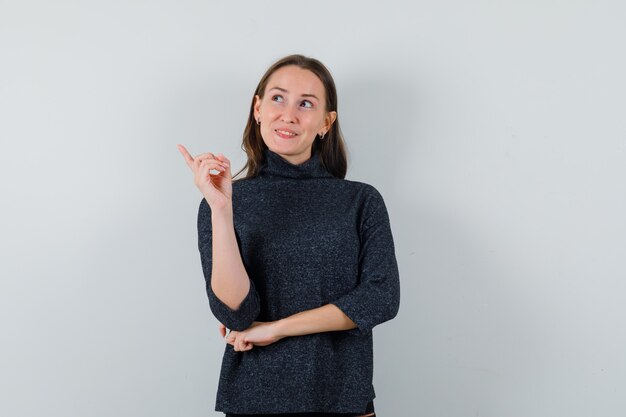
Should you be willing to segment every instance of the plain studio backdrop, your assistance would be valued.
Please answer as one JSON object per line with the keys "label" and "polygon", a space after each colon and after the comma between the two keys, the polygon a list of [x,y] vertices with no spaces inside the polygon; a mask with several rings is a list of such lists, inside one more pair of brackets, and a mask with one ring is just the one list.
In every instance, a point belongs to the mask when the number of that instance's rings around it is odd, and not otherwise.
{"label": "plain studio backdrop", "polygon": [[0,276],[0,415],[9,417],[220,416],[213,408],[224,344],[208,305],[197,244],[196,217],[202,196],[175,145],[182,142],[192,153],[224,152],[237,172],[246,160],[240,144],[254,88],[268,66],[282,56],[297,52],[321,60],[335,77],[339,96],[339,115],[349,154],[348,179],[370,183],[381,191],[389,211],[401,278],[401,306],[397,318],[374,328],[376,410],[379,416],[504,417],[617,416],[626,414],[626,220],[626,81],[624,2],[614,1],[446,1],[412,2],[319,1],[302,4],[288,1],[0,1]]}

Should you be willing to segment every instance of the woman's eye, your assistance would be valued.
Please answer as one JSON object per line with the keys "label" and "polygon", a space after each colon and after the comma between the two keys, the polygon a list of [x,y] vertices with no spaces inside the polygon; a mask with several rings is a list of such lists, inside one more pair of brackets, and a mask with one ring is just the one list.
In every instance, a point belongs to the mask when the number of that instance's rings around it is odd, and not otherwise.
{"label": "woman's eye", "polygon": [[[302,103],[303,103],[305,108],[313,108],[313,104],[311,101],[307,100],[303,100]],[[283,97],[280,95],[273,95],[272,98],[273,101],[281,102],[283,101]],[[281,100],[276,100],[279,99]]]}

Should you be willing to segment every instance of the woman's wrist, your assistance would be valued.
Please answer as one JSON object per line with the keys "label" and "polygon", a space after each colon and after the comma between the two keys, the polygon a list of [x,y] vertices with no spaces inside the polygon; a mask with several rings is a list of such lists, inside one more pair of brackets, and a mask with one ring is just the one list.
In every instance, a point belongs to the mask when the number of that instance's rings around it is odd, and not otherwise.
{"label": "woman's wrist", "polygon": [[228,221],[233,221],[233,211],[232,204],[227,205],[222,207],[211,207],[211,213],[212,221],[218,220],[219,221],[225,220]]}
{"label": "woman's wrist", "polygon": [[273,322],[272,321],[272,325],[274,336],[280,339],[284,338],[289,336],[288,331],[288,322],[285,321],[285,319],[280,319]]}

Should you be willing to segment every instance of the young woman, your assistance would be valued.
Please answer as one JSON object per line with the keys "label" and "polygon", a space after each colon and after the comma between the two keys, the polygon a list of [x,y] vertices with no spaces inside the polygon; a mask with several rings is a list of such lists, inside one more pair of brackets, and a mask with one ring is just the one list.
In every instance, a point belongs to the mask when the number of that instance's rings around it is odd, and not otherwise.
{"label": "young woman", "polygon": [[198,244],[210,309],[221,323],[220,331],[226,342],[219,381],[215,410],[230,416],[374,416],[373,357],[372,327],[396,317],[399,307],[400,293],[399,276],[388,212],[381,194],[370,184],[345,179],[347,158],[337,115],[337,96],[334,82],[327,68],[318,60],[300,55],[289,55],[274,63],[261,78],[253,97],[242,146],[248,157],[247,163],[235,176],[247,169],[245,177],[234,180],[231,174],[230,160],[223,155],[209,152],[192,157],[182,145],[177,146],[195,175],[195,183],[203,195],[198,214]]}

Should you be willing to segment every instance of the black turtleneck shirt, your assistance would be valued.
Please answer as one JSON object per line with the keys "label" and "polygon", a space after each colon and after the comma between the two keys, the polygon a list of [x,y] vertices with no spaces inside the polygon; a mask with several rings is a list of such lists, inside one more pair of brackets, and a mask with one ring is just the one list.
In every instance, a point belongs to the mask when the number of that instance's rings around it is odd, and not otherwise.
{"label": "black turtleneck shirt", "polygon": [[229,329],[240,331],[247,329],[254,321],[274,321],[331,303],[345,313],[358,327],[350,330],[325,332],[284,338],[268,346],[254,346],[251,350],[239,352],[226,342],[221,366],[215,410],[230,414],[263,414],[316,413],[302,415],[360,415],[373,411],[373,327],[395,317],[399,309],[400,292],[399,275],[388,213],[381,194],[371,185],[361,182],[335,178],[323,166],[315,149],[310,159],[296,166],[275,152],[264,149],[264,160],[257,177],[234,181],[232,200],[234,228],[244,266],[250,279],[250,291],[235,311],[220,300],[211,289],[212,251],[212,228],[210,207],[204,198],[200,203],[198,217],[198,244],[210,308],[215,317]]}

